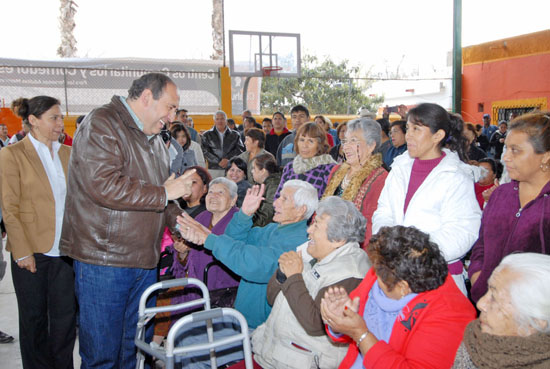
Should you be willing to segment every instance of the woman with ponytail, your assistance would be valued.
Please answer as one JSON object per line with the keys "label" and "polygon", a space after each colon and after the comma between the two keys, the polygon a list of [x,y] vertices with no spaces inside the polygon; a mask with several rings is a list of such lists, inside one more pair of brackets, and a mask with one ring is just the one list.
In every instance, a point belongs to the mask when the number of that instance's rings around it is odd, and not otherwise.
{"label": "woman with ponytail", "polygon": [[18,305],[20,346],[23,368],[73,368],[73,351],[76,335],[76,309],[72,260],[60,253],[59,245],[65,206],[67,171],[71,148],[58,142],[64,126],[59,100],[48,96],[38,96],[31,99],[22,99],[18,112],[29,132],[24,138],[0,151],[0,199],[8,236],[6,249],[11,252],[11,272]]}
{"label": "woman with ponytail", "polygon": [[408,112],[406,138],[408,151],[395,159],[380,196],[377,209],[373,216],[373,235],[382,227],[399,225],[413,226],[430,235],[430,239],[437,244],[449,266],[449,270],[461,290],[466,293],[461,259],[471,248],[477,238],[480,224],[481,212],[475,196],[473,179],[470,167],[465,164],[467,157],[465,152],[466,142],[463,133],[463,123],[462,119],[449,113],[439,105],[424,102]]}

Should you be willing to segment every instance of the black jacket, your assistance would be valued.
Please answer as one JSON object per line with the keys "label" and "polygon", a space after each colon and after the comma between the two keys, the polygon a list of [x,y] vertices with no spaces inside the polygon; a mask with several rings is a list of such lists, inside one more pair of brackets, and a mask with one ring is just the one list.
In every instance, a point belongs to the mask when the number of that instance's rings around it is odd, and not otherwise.
{"label": "black jacket", "polygon": [[223,145],[222,149],[220,139],[215,127],[214,127],[205,133],[202,138],[202,148],[204,156],[208,164],[208,169],[225,169],[219,166],[219,162],[223,159],[230,159],[238,155],[244,151],[244,147],[241,141],[239,133],[228,128],[226,130],[224,134]]}
{"label": "black jacket", "polygon": [[503,153],[504,143],[500,143],[500,139],[505,139],[506,137],[506,131],[503,135],[498,129],[497,131],[495,131],[491,137],[490,143],[491,147],[495,147],[494,148],[495,159],[501,159],[502,151]]}

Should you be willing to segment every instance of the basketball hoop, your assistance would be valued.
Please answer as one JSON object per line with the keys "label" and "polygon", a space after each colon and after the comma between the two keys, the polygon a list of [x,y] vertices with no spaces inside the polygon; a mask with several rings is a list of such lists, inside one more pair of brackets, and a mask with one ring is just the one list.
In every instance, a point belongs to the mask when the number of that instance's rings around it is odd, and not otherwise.
{"label": "basketball hoop", "polygon": [[270,66],[266,67],[263,67],[262,69],[262,73],[263,77],[270,77],[272,72],[275,77],[278,73],[278,72],[282,70],[283,68],[279,66]]}

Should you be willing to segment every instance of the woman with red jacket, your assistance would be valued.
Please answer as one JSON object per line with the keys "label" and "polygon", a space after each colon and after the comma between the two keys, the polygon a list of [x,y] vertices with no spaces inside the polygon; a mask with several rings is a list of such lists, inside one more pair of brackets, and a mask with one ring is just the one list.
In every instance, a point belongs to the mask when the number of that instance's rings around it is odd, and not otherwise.
{"label": "woman with red jacket", "polygon": [[372,235],[372,217],[378,206],[378,200],[385,183],[388,173],[382,166],[383,162],[380,154],[376,153],[380,145],[381,129],[377,122],[368,118],[361,118],[348,123],[345,137],[342,141],[343,149],[346,158],[344,163],[335,166],[330,173],[327,186],[322,199],[332,196],[338,196],[345,200],[351,201],[367,220],[366,232],[362,248],[366,249]]}
{"label": "woman with red jacket", "polygon": [[382,228],[371,240],[368,250],[373,266],[357,289],[349,295],[340,287],[327,290],[321,305],[322,316],[327,325],[327,331],[335,342],[349,343],[349,349],[339,368],[391,369],[396,368],[451,368],[457,349],[461,342],[466,325],[475,318],[475,311],[472,305],[457,287],[448,272],[447,265],[437,245],[429,240],[429,236],[413,227],[394,226]]}

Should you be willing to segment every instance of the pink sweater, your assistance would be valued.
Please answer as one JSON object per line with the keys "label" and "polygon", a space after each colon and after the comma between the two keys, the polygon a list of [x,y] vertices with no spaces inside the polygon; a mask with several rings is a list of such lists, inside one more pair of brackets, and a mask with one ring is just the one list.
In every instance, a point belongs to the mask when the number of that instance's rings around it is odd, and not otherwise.
{"label": "pink sweater", "polygon": [[412,169],[409,183],[404,205],[404,213],[406,213],[409,203],[413,196],[417,190],[427,177],[432,170],[438,165],[445,156],[443,151],[442,154],[439,158],[426,160],[422,160],[415,158]]}

